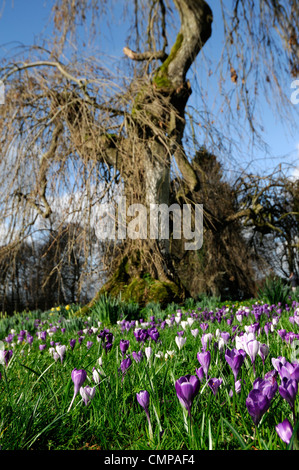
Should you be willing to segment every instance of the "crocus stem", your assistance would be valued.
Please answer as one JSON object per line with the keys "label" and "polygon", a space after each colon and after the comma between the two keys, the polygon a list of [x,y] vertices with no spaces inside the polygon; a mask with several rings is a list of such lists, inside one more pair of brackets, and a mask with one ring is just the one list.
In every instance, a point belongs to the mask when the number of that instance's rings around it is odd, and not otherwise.
{"label": "crocus stem", "polygon": [[73,397],[69,406],[68,411],[69,412],[71,408],[75,398],[76,394],[75,392],[73,396]]}
{"label": "crocus stem", "polygon": [[153,434],[152,427],[149,414],[147,411],[146,414],[148,422],[149,432],[150,440],[154,439],[153,438]]}

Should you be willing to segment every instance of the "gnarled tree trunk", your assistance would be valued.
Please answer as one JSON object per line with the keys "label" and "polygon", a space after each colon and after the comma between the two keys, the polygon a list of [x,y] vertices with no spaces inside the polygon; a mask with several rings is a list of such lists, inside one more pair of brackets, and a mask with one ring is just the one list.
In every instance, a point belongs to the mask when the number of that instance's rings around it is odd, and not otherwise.
{"label": "gnarled tree trunk", "polygon": [[[170,170],[172,158],[174,158],[187,188],[190,194],[198,189],[200,185],[197,174],[187,159],[182,145],[185,123],[185,107],[191,92],[191,87],[186,75],[195,58],[211,35],[212,11],[204,0],[176,0],[175,4],[180,16],[181,26],[175,42],[170,51],[154,74],[151,83],[143,84],[136,96],[131,115],[126,124],[128,136],[127,142],[117,142],[116,146],[119,157],[115,159],[115,146],[107,141],[105,151],[111,164],[118,160],[118,169],[123,180],[127,205],[139,203],[146,207],[149,215],[151,204],[169,206],[170,184]],[[123,248],[111,278],[98,294],[106,291],[114,294],[120,292],[126,297],[127,291],[137,301],[153,300],[180,301],[190,294],[180,281],[173,266],[170,254],[170,242],[159,235],[158,239],[150,239],[149,231],[144,239],[124,241]],[[137,53],[125,47],[124,53],[133,60],[143,60],[146,55]],[[150,275],[150,284],[144,282],[142,277]],[[151,286],[156,294],[151,295]],[[132,283],[136,286],[136,290],[132,289]],[[147,229],[150,221],[147,217]],[[161,287],[162,294],[157,293]],[[142,282],[137,282],[138,277]]]}

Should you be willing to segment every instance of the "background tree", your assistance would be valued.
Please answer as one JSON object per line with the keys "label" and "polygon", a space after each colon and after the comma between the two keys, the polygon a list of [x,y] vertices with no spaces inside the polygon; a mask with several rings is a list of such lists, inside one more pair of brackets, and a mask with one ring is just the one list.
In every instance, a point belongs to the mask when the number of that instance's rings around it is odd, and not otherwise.
{"label": "background tree", "polygon": [[[135,1],[125,11],[130,33],[123,51],[127,61],[121,60],[119,70],[108,69],[100,55],[87,54],[84,47],[75,48],[83,41],[77,25],[86,25],[88,31],[96,37],[103,21],[112,20],[111,11],[116,5],[112,2],[109,11],[106,2],[81,0],[55,0],[52,9],[53,40],[21,51],[20,56],[7,61],[1,68],[1,78],[6,84],[6,104],[0,107],[1,163],[1,195],[2,221],[9,227],[5,241],[5,252],[15,250],[35,229],[39,219],[51,220],[56,201],[69,199],[68,211],[61,213],[61,223],[74,217],[84,229],[86,242],[90,242],[96,208],[105,200],[113,201],[120,194],[125,196],[127,205],[141,203],[147,207],[152,203],[169,205],[172,181],[176,179],[175,190],[182,200],[193,205],[201,203],[205,188],[201,163],[194,156],[203,143],[199,128],[208,130],[205,139],[211,144],[218,140],[222,152],[224,140],[215,122],[213,127],[209,111],[187,109],[192,89],[187,74],[202,65],[205,45],[212,33],[213,13],[208,1],[200,0],[161,0]],[[221,0],[225,42],[220,60],[219,85],[222,98],[221,111],[225,116],[225,136],[233,128],[237,134],[248,131],[260,142],[260,133],[257,107],[259,94],[278,98],[273,104],[282,117],[288,108],[283,106],[288,100],[285,84],[298,73],[298,6],[296,1],[248,0],[232,0],[229,8]],[[116,294],[120,289],[145,300],[151,298],[181,300],[190,293],[190,287],[183,282],[175,265],[168,240],[146,238],[137,240],[125,239],[108,250],[110,279],[103,287]],[[227,210],[220,218],[214,204],[204,210],[204,227],[214,235],[204,247],[206,255],[205,263],[213,259],[213,274],[227,272],[238,280],[251,277],[246,268],[248,263],[230,262],[231,269],[227,270],[228,235],[234,232],[226,227],[230,224],[238,225],[243,219],[250,220],[258,232],[265,230],[259,220],[260,206],[255,203],[245,210],[236,204],[239,199],[230,193],[230,187],[221,182],[223,191],[223,208],[228,200]],[[238,244],[231,246],[230,255],[238,252]],[[216,292],[220,288],[215,282],[209,287]],[[86,255],[90,243],[85,243]],[[237,276],[232,274],[234,263]],[[144,281],[150,277],[150,285]]]}

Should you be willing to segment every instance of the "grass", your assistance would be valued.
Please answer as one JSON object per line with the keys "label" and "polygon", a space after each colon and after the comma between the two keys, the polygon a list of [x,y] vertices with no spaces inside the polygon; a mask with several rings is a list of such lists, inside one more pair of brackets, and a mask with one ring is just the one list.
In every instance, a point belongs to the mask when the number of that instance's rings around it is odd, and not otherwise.
{"label": "grass", "polygon": [[[293,420],[290,407],[277,391],[269,409],[263,416],[259,425],[255,426],[247,410],[245,402],[256,378],[273,369],[272,359],[282,355],[290,361],[295,348],[278,333],[282,329],[299,335],[299,324],[290,321],[298,304],[289,299],[288,305],[264,306],[253,299],[246,303],[222,303],[213,299],[209,303],[204,299],[205,304],[189,301],[181,308],[173,304],[163,311],[155,303],[137,313],[135,304],[127,309],[145,322],[140,325],[124,315],[125,309],[123,303],[118,318],[113,308],[113,322],[109,319],[107,303],[103,307],[104,312],[97,306],[86,319],[76,317],[77,306],[63,307],[46,312],[28,312],[0,318],[0,338],[3,348],[14,351],[8,364],[0,364],[0,444],[2,450],[69,450],[80,449],[113,450],[228,450],[250,449],[279,450],[290,447],[276,433],[275,426],[286,418]],[[202,336],[209,332],[213,337],[208,348],[211,354],[209,376],[223,379],[215,396],[204,379],[201,383],[200,390],[192,405],[192,422],[187,425],[184,419],[184,410],[177,397],[174,385],[178,378],[187,374],[195,375],[199,365],[197,354],[202,348]],[[233,376],[224,356],[225,349],[235,347],[235,336],[258,321],[260,325],[257,341],[270,345],[264,365],[259,355],[255,362],[255,373],[248,356],[244,362],[239,377],[243,383],[240,393],[230,393],[234,388]],[[74,368],[87,370],[87,378],[84,384],[97,387],[94,397],[86,406],[79,392],[69,413],[68,410],[74,391],[71,373]],[[160,334],[157,342],[149,338],[143,344],[137,341],[134,332],[136,326],[149,330],[154,325]],[[151,438],[145,412],[136,399],[136,392],[147,390],[150,396],[149,410],[153,433]],[[124,374],[120,369],[123,357],[119,347],[121,338],[130,340],[127,353],[133,362]],[[68,346],[64,359],[54,359],[50,347],[56,348],[57,343]],[[112,348],[106,352],[102,345],[106,342],[99,336],[107,328],[113,335]],[[148,346],[152,349],[149,360],[145,355],[139,363],[132,358],[132,351],[144,351]],[[230,337],[223,350],[219,349],[219,332],[228,332]],[[174,340],[182,330],[187,342],[180,350]],[[93,380],[94,367],[100,372],[100,384],[95,384]],[[38,338],[37,333],[47,331],[46,341]],[[236,317],[236,311],[244,311],[241,323]],[[267,335],[263,326],[270,323],[273,327]],[[31,346],[27,341],[27,332],[34,337]],[[76,339],[74,350],[69,345],[70,339]],[[20,331],[25,331],[24,338],[18,339]],[[191,330],[199,329],[198,335],[194,336]],[[46,343],[46,348],[41,352],[39,346]],[[207,330],[201,330],[204,322],[207,326]],[[192,325],[181,323],[189,320]]]}

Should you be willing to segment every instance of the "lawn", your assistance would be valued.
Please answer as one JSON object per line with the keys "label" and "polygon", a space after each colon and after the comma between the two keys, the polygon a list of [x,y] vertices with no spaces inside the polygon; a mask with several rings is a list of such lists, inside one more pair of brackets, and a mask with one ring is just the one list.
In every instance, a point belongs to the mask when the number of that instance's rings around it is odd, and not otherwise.
{"label": "lawn", "polygon": [[182,306],[171,304],[165,309],[154,303],[141,310],[137,305],[105,299],[98,303],[87,317],[79,317],[77,305],[56,307],[46,312],[37,311],[18,313],[10,317],[2,315],[0,321],[0,445],[2,450],[77,450],[82,449],[126,451],[139,450],[232,450],[247,449],[276,450],[297,448],[298,384],[299,376],[299,303],[289,296],[287,302],[272,304],[256,299],[240,302],[221,302],[217,299],[189,300]]}

